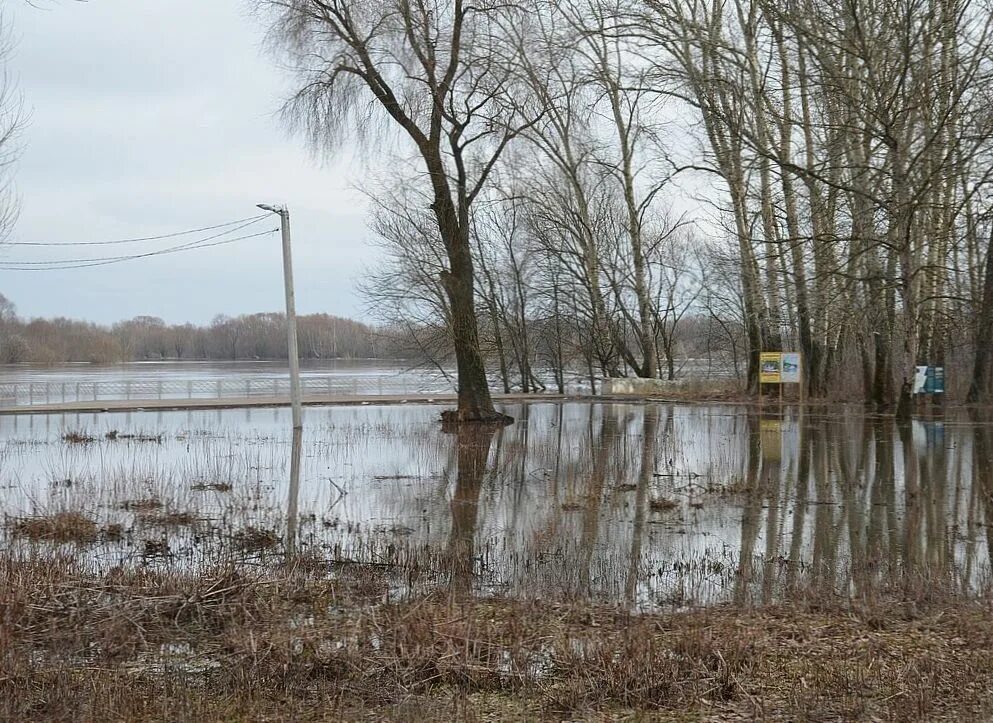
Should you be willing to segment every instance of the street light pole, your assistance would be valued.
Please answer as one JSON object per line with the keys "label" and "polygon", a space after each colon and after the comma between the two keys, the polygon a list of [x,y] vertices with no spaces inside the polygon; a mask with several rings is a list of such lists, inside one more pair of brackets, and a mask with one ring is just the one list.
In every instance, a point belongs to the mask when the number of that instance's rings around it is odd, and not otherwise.
{"label": "street light pole", "polygon": [[293,429],[302,428],[302,406],[299,367],[299,357],[295,303],[295,295],[293,279],[290,234],[289,211],[285,206],[274,206],[258,203],[258,208],[280,215],[281,225],[284,280],[287,325],[288,351]]}

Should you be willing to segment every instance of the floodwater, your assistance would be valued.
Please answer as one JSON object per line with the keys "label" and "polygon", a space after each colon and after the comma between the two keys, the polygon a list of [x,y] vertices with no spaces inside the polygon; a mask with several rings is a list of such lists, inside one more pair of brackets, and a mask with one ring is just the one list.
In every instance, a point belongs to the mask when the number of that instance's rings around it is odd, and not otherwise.
{"label": "floodwater", "polygon": [[503,429],[449,434],[442,430],[436,405],[306,408],[303,432],[294,445],[288,410],[240,410],[0,417],[0,511],[9,522],[0,538],[10,550],[55,546],[17,537],[13,524],[27,517],[75,511],[118,533],[74,549],[98,565],[200,566],[234,558],[249,565],[287,554],[315,554],[326,560],[367,563],[396,572],[394,593],[441,584],[480,594],[559,600],[587,600],[651,609],[730,603],[770,603],[798,595],[863,598],[901,589],[938,590],[969,596],[987,591],[990,577],[990,525],[993,521],[993,427],[953,416],[898,428],[891,420],[864,416],[861,412],[760,414],[741,406],[573,402],[505,405],[518,422]]}

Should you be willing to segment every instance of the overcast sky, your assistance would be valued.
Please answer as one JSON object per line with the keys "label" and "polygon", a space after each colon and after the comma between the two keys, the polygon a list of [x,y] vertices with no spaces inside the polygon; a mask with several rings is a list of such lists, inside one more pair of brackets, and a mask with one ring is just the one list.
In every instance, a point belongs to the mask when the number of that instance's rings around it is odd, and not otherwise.
{"label": "overcast sky", "polygon": [[[262,29],[250,14],[247,0],[173,0],[153,3],[130,0],[97,0],[85,3],[53,0],[40,9],[25,2],[3,3],[16,45],[9,69],[23,97],[30,118],[22,136],[23,152],[14,173],[22,211],[13,241],[97,241],[148,236],[216,224],[253,215],[258,202],[285,202],[291,209],[298,310],[362,317],[364,306],[354,290],[355,279],[377,253],[369,244],[364,200],[352,187],[360,171],[344,160],[329,166],[313,159],[299,138],[290,137],[279,122],[278,109],[291,84],[262,48]],[[215,315],[280,310],[283,305],[279,239],[275,235],[228,246],[102,267],[39,273],[0,270],[0,291],[13,301],[22,316],[67,316],[106,323],[143,314],[159,316],[171,322],[206,322]],[[108,255],[108,249],[63,249],[59,253],[12,247],[0,250],[0,259],[9,261]],[[149,251],[175,242],[142,245]]]}

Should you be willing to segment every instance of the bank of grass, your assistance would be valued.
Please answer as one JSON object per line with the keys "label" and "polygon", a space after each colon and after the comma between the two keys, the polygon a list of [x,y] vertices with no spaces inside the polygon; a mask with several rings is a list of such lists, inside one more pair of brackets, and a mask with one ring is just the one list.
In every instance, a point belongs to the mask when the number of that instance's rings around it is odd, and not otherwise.
{"label": "bank of grass", "polygon": [[385,571],[354,564],[332,570],[318,558],[251,570],[224,568],[196,576],[138,568],[93,574],[72,557],[14,560],[0,557],[0,718],[7,720],[420,720],[725,720],[737,717],[791,720],[973,720],[993,713],[993,622],[987,605],[953,600],[893,601],[855,609],[810,601],[762,609],[721,608],[661,615],[638,615],[611,608],[494,599],[472,600],[443,590],[395,601]]}

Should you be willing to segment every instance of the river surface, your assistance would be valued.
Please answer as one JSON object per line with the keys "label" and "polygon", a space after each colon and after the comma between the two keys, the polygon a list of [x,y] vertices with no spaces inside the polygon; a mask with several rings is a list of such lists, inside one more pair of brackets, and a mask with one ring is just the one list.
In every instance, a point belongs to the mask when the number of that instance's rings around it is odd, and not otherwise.
{"label": "river surface", "polygon": [[[891,420],[865,416],[859,408],[828,413],[759,412],[740,406],[578,402],[503,406],[518,421],[504,429],[450,434],[441,429],[438,406],[415,405],[307,408],[297,448],[300,458],[297,485],[290,484],[294,444],[288,409],[0,416],[0,512],[7,521],[2,544],[26,551],[55,544],[25,540],[12,531],[19,520],[76,511],[116,534],[72,549],[103,568],[114,565],[197,566],[215,564],[236,552],[246,564],[291,551],[330,560],[368,563],[398,571],[397,595],[412,586],[457,585],[480,594],[561,600],[582,599],[656,609],[727,603],[769,603],[797,595],[861,599],[900,590],[939,590],[968,596],[985,592],[990,582],[990,525],[993,521],[993,427],[953,415],[898,428]],[[257,535],[260,545],[238,544]]]}

